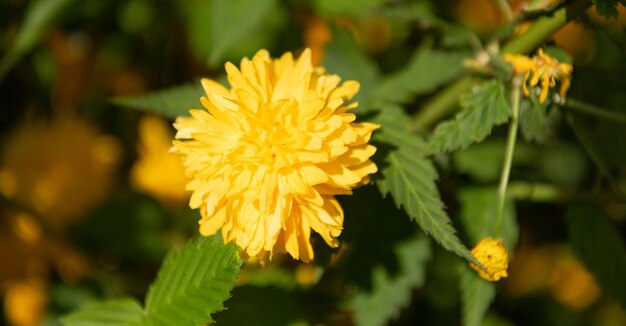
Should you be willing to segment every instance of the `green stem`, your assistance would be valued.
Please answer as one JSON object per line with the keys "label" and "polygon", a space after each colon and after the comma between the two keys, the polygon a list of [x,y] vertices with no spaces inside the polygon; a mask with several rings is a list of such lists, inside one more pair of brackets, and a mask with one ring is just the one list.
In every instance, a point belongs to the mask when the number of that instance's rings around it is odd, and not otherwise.
{"label": "green stem", "polygon": [[[590,0],[574,0],[569,6],[557,9],[552,16],[540,18],[536,21],[522,34],[512,39],[504,44],[501,51],[504,53],[527,53],[539,46],[555,32],[563,26],[569,21],[584,13],[592,4]],[[457,109],[460,96],[471,89],[480,80],[465,76],[458,80],[434,96],[432,100],[425,104],[414,116],[414,129],[423,130],[428,128],[433,124]]]}
{"label": "green stem", "polygon": [[506,192],[509,179],[513,156],[516,142],[518,126],[518,121],[520,102],[521,85],[522,79],[520,76],[516,76],[513,80],[512,84],[513,88],[511,95],[512,111],[507,141],[504,163],[501,176],[500,183],[498,190],[498,206],[496,236],[500,236],[504,212],[506,197]]}
{"label": "green stem", "polygon": [[572,110],[587,114],[592,115],[612,121],[617,122],[626,123],[626,115],[616,113],[600,107],[579,101],[572,99],[567,99],[564,105],[568,108]]}

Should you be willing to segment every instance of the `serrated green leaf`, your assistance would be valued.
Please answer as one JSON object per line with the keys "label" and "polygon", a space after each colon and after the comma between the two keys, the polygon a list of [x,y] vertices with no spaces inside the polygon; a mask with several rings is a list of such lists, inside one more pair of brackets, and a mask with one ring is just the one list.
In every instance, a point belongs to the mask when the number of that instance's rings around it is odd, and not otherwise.
{"label": "serrated green leaf", "polygon": [[64,316],[60,320],[63,325],[68,326],[136,326],[143,325],[144,312],[140,304],[135,299],[126,298],[124,299],[117,299],[91,303],[80,309]]}
{"label": "serrated green leaf", "polygon": [[196,108],[201,107],[200,98],[205,95],[202,87],[200,83],[183,85],[157,91],[137,96],[113,98],[112,102],[118,105],[131,108],[138,109],[157,114],[172,119],[178,116],[184,116],[189,115],[188,110],[192,108]]}
{"label": "serrated green leaf", "polygon": [[376,139],[390,146],[390,150],[381,166],[382,170],[376,183],[379,189],[384,196],[391,194],[398,208],[403,207],[409,216],[419,224],[423,231],[430,235],[445,248],[468,260],[476,262],[474,258],[463,244],[459,240],[448,216],[444,210],[444,206],[435,183],[438,176],[436,171],[430,160],[424,156],[426,146],[422,138],[410,132],[409,125],[411,119],[400,108],[393,106],[385,106],[375,121],[382,126],[380,131],[376,135]]}
{"label": "serrated green leaf", "polygon": [[399,271],[392,276],[381,266],[377,266],[372,272],[372,290],[368,292],[357,292],[347,304],[354,312],[354,320],[356,325],[365,326],[386,325],[392,320],[396,318],[402,309],[410,302],[414,288],[421,286],[424,282],[426,271],[426,262],[430,260],[431,254],[430,242],[424,236],[416,236],[412,239],[399,245],[396,249],[396,255],[399,261]]}
{"label": "serrated green leaf", "polygon": [[[495,237],[497,233],[498,221],[497,222],[498,208],[498,194],[496,189],[489,187],[485,188],[475,187],[462,189],[459,194],[459,201],[461,206],[459,218],[470,241],[475,244],[486,236]],[[518,241],[519,235],[519,227],[516,219],[515,204],[510,197],[506,199],[500,235],[509,252],[512,253]]]}
{"label": "serrated green leaf", "polygon": [[595,10],[597,14],[605,17],[606,18],[617,18],[618,14],[618,10],[617,7],[620,0],[592,0],[595,6]]}
{"label": "serrated green leaf", "polygon": [[232,244],[224,244],[219,234],[208,238],[201,237],[191,242],[179,253],[170,253],[166,258],[155,281],[150,288],[147,294],[145,311],[147,315],[146,322],[153,325],[195,325],[212,322],[211,314],[222,310],[224,301],[228,299],[243,260],[238,257],[238,248]]}
{"label": "serrated green leaf", "polygon": [[0,61],[0,80],[2,80],[6,74],[11,68],[21,57],[32,49],[38,43],[47,27],[51,24],[61,11],[69,5],[74,0],[41,0],[37,1],[33,1],[27,9],[24,18],[22,25],[16,39],[9,50]]}
{"label": "serrated green leaf", "polygon": [[569,208],[566,214],[571,245],[575,254],[593,274],[605,292],[619,300],[623,308],[626,308],[626,272],[626,249],[618,233],[610,224],[608,217],[596,208],[586,205],[579,204]]}
{"label": "serrated green leaf", "polygon": [[477,273],[468,266],[463,266],[460,279],[460,287],[462,307],[462,324],[466,326],[479,326],[491,303],[494,300],[496,291],[495,288],[495,284],[487,281],[479,277]]}
{"label": "serrated green leaf", "polygon": [[460,75],[464,69],[462,61],[470,56],[470,52],[458,51],[451,51],[435,50],[429,45],[425,45],[416,50],[408,64],[399,71],[390,75],[385,79],[381,83],[374,91],[368,100],[378,103],[407,103],[415,96],[431,92]]}
{"label": "serrated green leaf", "polygon": [[481,141],[490,134],[493,127],[508,121],[511,111],[505,96],[505,88],[501,81],[495,80],[491,80],[480,85],[473,89],[471,93],[465,95],[461,101],[462,110],[456,115],[455,119],[446,121],[438,125],[434,132],[429,144],[430,151],[433,153],[448,152],[466,148],[471,144]]}
{"label": "serrated green leaf", "polygon": [[559,117],[558,112],[555,108],[549,108],[549,101],[542,104],[533,101],[529,99],[522,100],[520,111],[520,130],[524,138],[528,141],[535,141],[542,143],[549,139],[554,132],[555,124]]}

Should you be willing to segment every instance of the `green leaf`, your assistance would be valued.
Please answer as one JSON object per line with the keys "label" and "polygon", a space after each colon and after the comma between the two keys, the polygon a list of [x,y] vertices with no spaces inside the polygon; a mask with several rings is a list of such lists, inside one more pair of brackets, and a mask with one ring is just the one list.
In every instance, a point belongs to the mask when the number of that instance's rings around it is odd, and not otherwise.
{"label": "green leaf", "polygon": [[215,67],[227,60],[238,60],[244,56],[252,56],[259,48],[267,48],[273,41],[279,31],[284,29],[287,22],[287,13],[282,7],[278,6],[276,0],[261,1],[247,0],[192,0],[179,3],[185,16],[190,47],[198,59]]}
{"label": "green leaf", "polygon": [[413,97],[431,92],[460,75],[464,69],[462,61],[470,56],[470,52],[458,51],[445,51],[432,49],[430,45],[426,45],[419,48],[413,55],[410,62],[398,72],[392,74],[381,82],[380,86],[375,89],[371,97],[371,101],[378,103],[406,103],[411,101]]}
{"label": "green leaf", "polygon": [[606,18],[617,18],[618,14],[618,10],[617,7],[620,0],[592,0],[595,6],[595,10],[597,14],[605,17]]}
{"label": "green leaf", "polygon": [[64,316],[60,319],[61,323],[66,326],[112,326],[125,325],[129,326],[136,325],[143,325],[142,321],[144,317],[144,313],[140,304],[134,299],[127,298],[123,299],[117,299],[90,303],[78,310]]}
{"label": "green leaf", "polygon": [[495,80],[491,80],[480,85],[473,89],[471,93],[465,95],[461,100],[462,109],[453,120],[446,121],[438,125],[430,141],[429,145],[431,153],[449,152],[468,147],[470,144],[481,141],[490,134],[493,127],[508,121],[511,111],[505,96],[505,88],[501,81]]}
{"label": "green leaf", "polygon": [[220,234],[207,238],[201,237],[191,242],[179,253],[170,253],[165,260],[155,281],[150,288],[147,295],[145,311],[147,315],[146,321],[150,324],[161,325],[195,325],[212,322],[211,314],[223,309],[223,302],[229,298],[229,293],[234,286],[235,279],[238,274],[242,261],[238,256],[238,248],[232,244],[224,244]]}
{"label": "green leaf", "polygon": [[363,326],[388,325],[390,321],[396,318],[402,309],[407,306],[412,297],[413,289],[424,284],[426,273],[426,264],[431,258],[430,242],[424,236],[416,236],[412,239],[397,246],[396,252],[399,262],[399,271],[392,276],[381,266],[377,266],[372,272],[372,288],[371,292],[358,291],[351,299],[348,305],[354,312],[355,325]]}
{"label": "green leaf", "polygon": [[[384,196],[391,194],[398,208],[403,207],[409,216],[419,224],[423,231],[430,235],[445,248],[468,260],[475,262],[474,258],[463,244],[459,240],[442,203],[435,181],[438,177],[435,168],[429,159],[425,157],[426,145],[422,138],[410,132],[409,124],[411,120],[400,108],[393,106],[385,106],[375,121],[382,126],[380,131],[376,133],[376,139],[391,147],[381,166],[381,172],[376,183]],[[379,148],[382,153],[386,148]]]}
{"label": "green leaf", "polygon": [[56,18],[62,10],[71,4],[72,0],[40,0],[38,1],[33,1],[27,9],[24,18],[22,25],[16,39],[8,52],[4,55],[0,61],[0,80],[2,80],[6,74],[19,59],[37,45],[46,29]]}
{"label": "green leaf", "polygon": [[596,208],[586,205],[579,204],[569,208],[566,214],[570,239],[574,253],[595,276],[605,293],[618,299],[624,309],[626,307],[626,271],[626,250],[618,232],[611,225],[607,216]]}
{"label": "green leaf", "polygon": [[[475,244],[486,236],[495,237],[497,233],[498,198],[497,189],[489,187],[486,188],[474,187],[462,189],[459,194],[459,200],[461,207],[459,217],[469,239]],[[518,241],[519,235],[519,227],[516,218],[515,205],[511,197],[506,198],[501,230],[501,236],[508,251],[512,253]]]}
{"label": "green leaf", "polygon": [[366,15],[378,6],[387,1],[388,0],[362,0],[358,1],[350,0],[314,0],[313,4],[317,12],[329,17],[344,16],[350,16],[358,18]]}
{"label": "green leaf", "polygon": [[114,98],[112,102],[120,106],[138,109],[157,114],[172,119],[178,116],[187,116],[189,109],[201,107],[200,98],[204,95],[204,91],[200,83],[183,85],[136,96]]}
{"label": "green leaf", "polygon": [[[346,31],[336,30],[333,35],[333,41],[326,47],[324,55],[323,65],[329,73],[339,75],[344,80],[357,80],[360,84],[360,90],[353,100],[359,101],[364,98],[369,98],[368,95],[378,82],[380,73],[378,68],[374,62],[359,48],[351,34]],[[364,112],[370,108],[369,104],[369,100],[364,100],[357,109],[361,112]]]}
{"label": "green leaf", "polygon": [[460,287],[462,307],[462,324],[466,326],[479,326],[481,323],[492,301],[494,300],[496,291],[495,284],[487,281],[479,277],[477,273],[468,266],[464,265],[462,270],[460,280]]}
{"label": "green leaf", "polygon": [[555,124],[559,118],[558,110],[549,107],[549,102],[539,103],[526,99],[522,101],[520,112],[520,129],[522,134],[527,141],[535,141],[542,143],[549,139],[554,132]]}

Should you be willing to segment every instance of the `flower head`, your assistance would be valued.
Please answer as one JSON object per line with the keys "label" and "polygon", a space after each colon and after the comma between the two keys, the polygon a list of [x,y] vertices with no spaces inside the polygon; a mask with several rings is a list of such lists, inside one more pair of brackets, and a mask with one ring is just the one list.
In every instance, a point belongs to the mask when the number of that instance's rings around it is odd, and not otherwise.
{"label": "flower head", "polygon": [[200,100],[205,110],[190,110],[191,117],[179,117],[175,124],[177,132],[172,150],[182,155],[186,171],[191,180],[186,187],[193,192],[189,206],[201,209],[200,232],[204,235],[215,234],[220,228],[225,242],[234,241],[247,255],[262,257],[277,250],[291,254],[294,258],[309,262],[314,255],[310,240],[311,230],[315,231],[331,246],[338,246],[336,238],[341,233],[344,215],[334,195],[351,194],[351,189],[369,182],[368,175],[377,171],[375,164],[369,159],[377,149],[368,143],[372,132],[380,126],[374,124],[353,122],[356,117],[349,110],[356,107],[358,103],[346,103],[358,92],[359,84],[354,81],[346,81],[341,84],[338,76],[325,74],[323,69],[311,65],[311,52],[307,48],[297,60],[288,52],[278,59],[271,59],[267,51],[261,50],[251,59],[243,58],[240,70],[231,63],[225,64],[231,89],[227,89],[215,82],[207,79],[201,80],[207,95]]}
{"label": "flower head", "polygon": [[530,96],[529,87],[535,87],[540,83],[541,91],[539,97],[540,104],[546,101],[549,89],[555,87],[557,79],[560,81],[559,96],[564,97],[571,84],[572,65],[564,63],[560,63],[555,59],[544,53],[542,49],[539,49],[537,54],[531,58],[523,55],[505,54],[504,59],[512,65],[515,74],[524,75],[524,82],[522,85],[522,90],[526,96]]}
{"label": "flower head", "polygon": [[505,278],[509,275],[507,274],[508,262],[508,254],[507,250],[504,246],[502,240],[498,239],[498,240],[488,237],[481,240],[471,251],[472,255],[484,266],[485,270],[481,269],[477,265],[470,263],[470,266],[479,273],[482,278],[489,281],[497,281],[501,278]]}
{"label": "flower head", "polygon": [[52,227],[59,229],[85,214],[105,197],[112,183],[114,173],[120,159],[121,149],[117,140],[111,136],[103,135],[89,122],[80,118],[68,116],[58,116],[49,121],[34,121],[28,122],[16,129],[7,140],[5,144],[0,165],[0,194],[36,211],[43,216]]}

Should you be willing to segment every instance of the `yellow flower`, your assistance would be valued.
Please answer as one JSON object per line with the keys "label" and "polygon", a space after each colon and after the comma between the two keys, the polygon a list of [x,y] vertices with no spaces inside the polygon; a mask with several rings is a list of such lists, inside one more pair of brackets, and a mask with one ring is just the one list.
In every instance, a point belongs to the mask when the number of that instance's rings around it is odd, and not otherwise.
{"label": "yellow flower", "polygon": [[4,309],[7,320],[11,325],[20,326],[27,326],[40,325],[43,319],[47,303],[46,288],[42,281],[20,281],[10,285],[4,299]]}
{"label": "yellow flower", "polygon": [[101,200],[106,194],[111,184],[112,174],[117,166],[120,154],[120,147],[115,138],[102,135],[87,121],[74,117],[63,116],[54,118],[50,122],[42,121],[28,122],[16,130],[5,143],[0,168],[0,193],[4,196],[20,203],[42,215],[52,227],[59,228],[84,214]]}
{"label": "yellow flower", "polygon": [[483,265],[486,271],[479,268],[477,265],[470,263],[470,266],[479,273],[482,278],[489,281],[497,281],[501,278],[505,278],[509,275],[507,273],[508,263],[508,254],[507,250],[504,246],[502,240],[498,239],[498,240],[488,237],[481,240],[471,251],[472,255]]}
{"label": "yellow flower", "polygon": [[540,103],[544,103],[547,98],[549,89],[555,87],[557,78],[560,82],[559,95],[564,97],[571,84],[572,65],[564,63],[560,63],[555,59],[544,53],[542,49],[539,49],[537,54],[531,58],[523,55],[505,54],[503,58],[513,66],[514,73],[520,75],[524,75],[524,82],[522,85],[522,90],[526,96],[530,96],[529,87],[535,87],[540,83],[541,91],[539,97]]}
{"label": "yellow flower", "polygon": [[139,127],[139,132],[140,144],[138,150],[138,158],[131,172],[131,181],[135,187],[153,196],[166,204],[176,206],[185,202],[188,198],[188,194],[185,188],[186,183],[188,182],[180,158],[169,152],[171,145],[171,137],[168,123],[163,119],[153,116],[145,116],[140,120]]}
{"label": "yellow flower", "polygon": [[576,260],[572,258],[565,258],[558,261],[552,273],[549,286],[552,293],[557,300],[563,304],[577,310],[585,309],[596,301],[600,295],[601,291],[596,282],[592,274],[588,271]]}
{"label": "yellow flower", "polygon": [[368,143],[372,132],[380,126],[374,124],[353,122],[356,117],[349,110],[356,107],[357,103],[346,104],[358,92],[359,84],[352,80],[341,84],[338,76],[325,74],[323,69],[311,65],[311,51],[306,49],[296,61],[288,51],[279,59],[271,59],[267,50],[260,50],[251,60],[243,58],[240,70],[231,63],[225,65],[231,90],[211,80],[201,80],[207,95],[200,100],[206,110],[190,109],[191,117],[179,117],[174,125],[178,131],[172,150],[182,155],[187,173],[192,179],[186,187],[193,192],[190,201],[191,208],[201,208],[200,232],[204,235],[215,234],[220,228],[225,242],[233,241],[242,248],[245,254],[262,258],[275,250],[288,253],[297,260],[310,261],[314,256],[310,240],[311,229],[319,234],[332,247],[338,246],[337,238],[342,230],[344,214],[334,195],[351,194],[351,189],[369,182],[369,175],[378,169],[369,159],[377,149]]}

